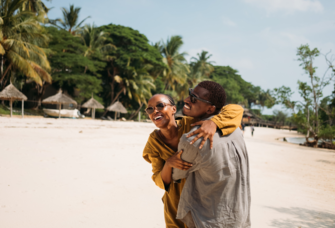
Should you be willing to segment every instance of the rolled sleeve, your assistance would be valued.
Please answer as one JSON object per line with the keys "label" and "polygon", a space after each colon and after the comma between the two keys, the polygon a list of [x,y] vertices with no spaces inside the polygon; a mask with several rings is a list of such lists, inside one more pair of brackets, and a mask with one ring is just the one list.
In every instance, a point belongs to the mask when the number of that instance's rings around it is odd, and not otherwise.
{"label": "rolled sleeve", "polygon": [[221,131],[222,135],[226,135],[230,134],[236,130],[240,125],[242,120],[244,109],[239,105],[234,104],[230,104],[228,105],[227,105],[222,108],[220,113],[211,118],[211,119],[217,126]]}

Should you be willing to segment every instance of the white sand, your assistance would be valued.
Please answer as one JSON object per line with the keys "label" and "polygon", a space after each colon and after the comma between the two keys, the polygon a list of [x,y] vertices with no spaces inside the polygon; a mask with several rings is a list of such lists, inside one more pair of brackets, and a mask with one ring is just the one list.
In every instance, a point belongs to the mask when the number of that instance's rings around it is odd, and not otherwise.
{"label": "white sand", "polygon": [[[0,117],[0,228],[97,228],[164,227],[162,196],[164,192],[153,184],[151,177],[151,166],[142,159],[142,150],[150,133],[154,128],[154,124],[144,123],[114,122],[94,120],[83,120],[32,118],[23,119]],[[335,151],[307,148],[279,141],[275,138],[287,136],[299,136],[294,132],[256,127],[254,138],[250,136],[249,127],[244,133],[250,157],[252,196],[252,227],[259,228],[267,227],[288,228],[322,228],[335,227]]]}

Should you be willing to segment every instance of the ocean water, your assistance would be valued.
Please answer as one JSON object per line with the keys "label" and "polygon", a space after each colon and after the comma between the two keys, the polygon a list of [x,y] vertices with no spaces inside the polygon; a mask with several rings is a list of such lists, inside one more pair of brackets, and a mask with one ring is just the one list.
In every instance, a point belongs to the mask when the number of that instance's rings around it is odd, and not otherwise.
{"label": "ocean water", "polygon": [[[286,137],[286,141],[290,143],[298,144],[302,144],[306,142],[306,141],[305,137]],[[318,143],[319,144],[321,144],[323,140],[320,139]],[[281,138],[280,141],[284,141],[284,138]],[[312,139],[314,138],[309,138],[310,141],[314,140]],[[335,142],[335,140],[332,141]]]}

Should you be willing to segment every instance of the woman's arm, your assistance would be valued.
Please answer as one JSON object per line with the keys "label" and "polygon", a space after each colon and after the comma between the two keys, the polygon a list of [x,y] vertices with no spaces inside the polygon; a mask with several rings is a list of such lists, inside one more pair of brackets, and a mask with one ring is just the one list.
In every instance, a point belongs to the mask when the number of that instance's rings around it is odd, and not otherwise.
{"label": "woman's arm", "polygon": [[188,170],[192,165],[192,164],[184,161],[180,158],[181,154],[181,152],[176,153],[165,161],[160,157],[159,153],[158,153],[149,146],[148,142],[144,149],[143,154],[143,158],[152,165],[152,173],[153,171],[152,179],[158,187],[167,191],[168,191],[169,184],[171,183],[172,169],[174,167],[179,169]]}
{"label": "woman's arm", "polygon": [[216,115],[210,120],[200,121],[191,125],[191,126],[202,125],[199,129],[189,134],[187,137],[190,137],[197,134],[197,136],[192,140],[190,144],[192,144],[200,138],[203,137],[203,139],[199,147],[201,149],[208,138],[210,139],[210,148],[212,148],[213,141],[213,137],[218,127],[222,131],[222,135],[226,135],[230,134],[234,131],[239,127],[243,116],[244,109],[240,105],[230,104],[222,108],[220,113]]}
{"label": "woman's arm", "polygon": [[192,167],[192,164],[182,160],[181,157],[181,155],[183,151],[179,151],[169,158],[167,159],[165,164],[161,172],[161,177],[165,185],[169,185],[171,183],[172,179],[172,168],[176,168],[182,170],[187,170]]}

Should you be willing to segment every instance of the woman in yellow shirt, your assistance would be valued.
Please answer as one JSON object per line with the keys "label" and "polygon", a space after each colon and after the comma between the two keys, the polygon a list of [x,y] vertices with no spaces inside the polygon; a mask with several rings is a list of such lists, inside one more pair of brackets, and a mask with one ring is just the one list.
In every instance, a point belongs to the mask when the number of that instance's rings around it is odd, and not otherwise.
{"label": "woman in yellow shirt", "polygon": [[[150,118],[159,129],[151,133],[143,152],[143,158],[148,162],[152,164],[152,178],[156,185],[166,191],[162,199],[164,204],[164,212],[166,227],[171,228],[186,228],[185,224],[176,218],[177,210],[180,197],[185,181],[185,179],[178,184],[171,181],[172,168],[187,169],[193,165],[183,161],[179,158],[182,152],[176,152],[178,146],[179,140],[183,134],[189,132],[192,128],[191,124],[197,125],[202,124],[202,127],[197,130],[198,136],[202,136],[206,139],[215,133],[218,127],[224,136],[231,133],[240,125],[243,114],[243,108],[238,105],[227,105],[222,108],[220,113],[209,120],[203,121],[196,123],[198,119],[190,117],[184,117],[180,120],[175,120],[174,115],[176,112],[176,107],[174,101],[170,96],[162,94],[155,94],[149,101],[146,111]],[[196,98],[185,98],[185,104],[192,102],[190,101],[200,102],[207,101],[201,98],[201,91],[199,95],[190,93],[191,96],[199,96]],[[204,88],[196,87],[198,91]]]}

